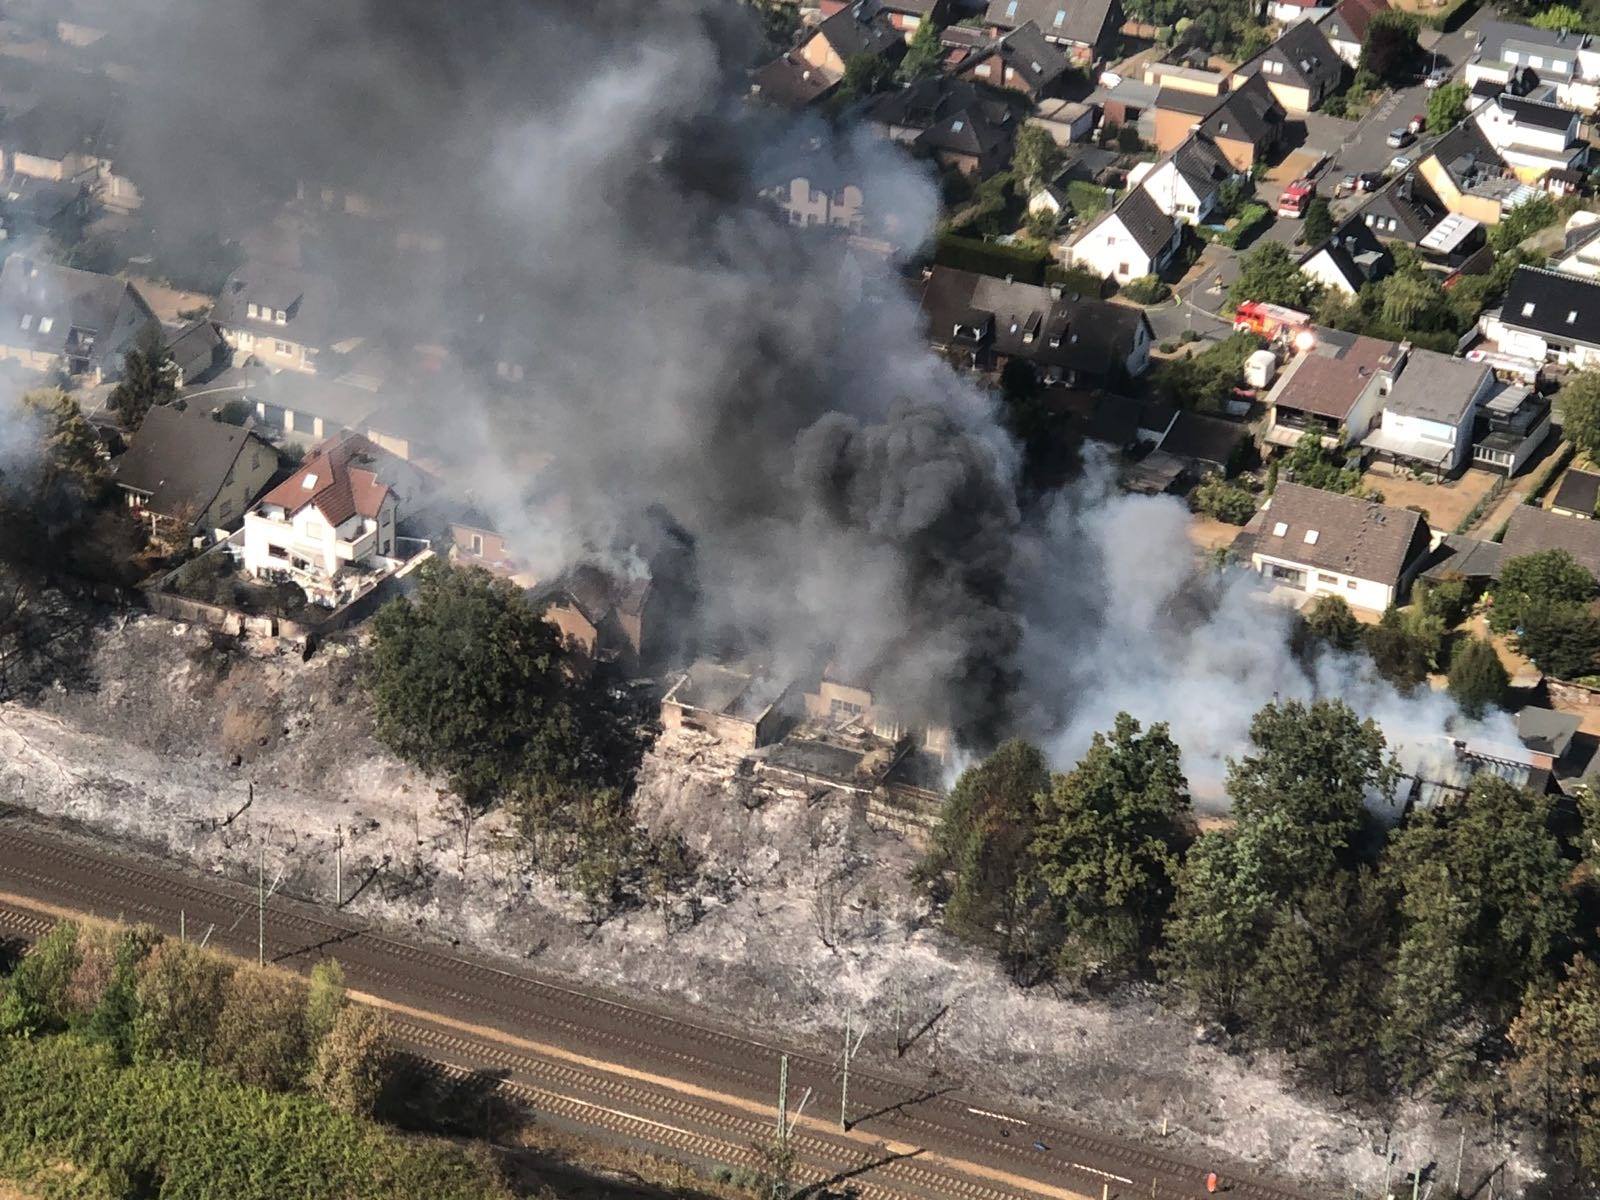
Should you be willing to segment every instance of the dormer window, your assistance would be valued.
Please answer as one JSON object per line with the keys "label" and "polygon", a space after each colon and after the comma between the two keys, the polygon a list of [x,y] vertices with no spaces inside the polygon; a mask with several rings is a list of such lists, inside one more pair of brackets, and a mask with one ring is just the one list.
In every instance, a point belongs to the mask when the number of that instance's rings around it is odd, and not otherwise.
{"label": "dormer window", "polygon": [[259,306],[254,302],[247,303],[247,316],[252,319],[259,318]]}
{"label": "dormer window", "polygon": [[281,325],[286,324],[287,316],[286,310],[279,310],[275,311],[275,323]]}

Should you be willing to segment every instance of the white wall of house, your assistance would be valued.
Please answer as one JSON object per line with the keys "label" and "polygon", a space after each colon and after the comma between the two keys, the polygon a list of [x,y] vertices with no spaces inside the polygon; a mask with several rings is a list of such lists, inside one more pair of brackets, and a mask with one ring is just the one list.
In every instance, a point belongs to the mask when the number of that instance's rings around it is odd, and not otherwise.
{"label": "white wall of house", "polygon": [[1113,214],[1098,224],[1070,247],[1073,264],[1093,271],[1102,276],[1125,282],[1153,273],[1152,260],[1129,233],[1119,218]]}
{"label": "white wall of house", "polygon": [[373,558],[393,555],[396,507],[392,494],[383,501],[377,520],[354,515],[335,528],[326,521],[315,505],[307,505],[291,516],[280,506],[264,505],[245,516],[244,566],[251,574],[259,576],[272,571],[283,571],[315,581],[330,582],[349,565],[369,563]]}
{"label": "white wall of house", "polygon": [[1481,325],[1485,338],[1494,343],[1500,353],[1540,362],[1549,361],[1581,369],[1600,365],[1600,348],[1578,344],[1568,347],[1553,344],[1538,334],[1505,325],[1497,316],[1484,317]]}
{"label": "white wall of house", "polygon": [[1205,195],[1198,194],[1169,158],[1147,173],[1140,184],[1164,214],[1184,224],[1195,225],[1204,224],[1217,204],[1217,189],[1213,188]]}
{"label": "white wall of house", "polygon": [[[1268,581],[1293,587],[1311,595],[1339,595],[1352,606],[1376,612],[1385,611],[1395,600],[1395,587],[1385,583],[1340,573],[1317,569],[1295,559],[1292,545],[1285,544],[1282,555],[1259,552],[1252,553],[1252,567]],[[1269,509],[1263,540],[1270,543],[1272,526]]]}
{"label": "white wall of house", "polygon": [[1573,253],[1556,261],[1553,268],[1563,273],[1589,279],[1600,279],[1600,243],[1591,242]]}
{"label": "white wall of house", "polygon": [[1348,295],[1356,294],[1358,289],[1350,284],[1343,272],[1336,267],[1328,250],[1324,248],[1302,265],[1301,270],[1322,285]]}
{"label": "white wall of house", "polygon": [[1546,129],[1518,121],[1512,113],[1492,102],[1483,106],[1476,115],[1476,122],[1493,147],[1503,153],[1515,150],[1534,158],[1564,160],[1570,156],[1568,150],[1576,141],[1577,113],[1572,114],[1572,121],[1568,126],[1558,130]]}
{"label": "white wall of house", "polygon": [[864,198],[862,190],[854,184],[846,184],[836,194],[813,187],[810,181],[802,176],[792,180],[788,188],[780,191],[779,205],[787,212],[791,224],[805,226],[834,226],[859,231],[864,220],[863,206]]}

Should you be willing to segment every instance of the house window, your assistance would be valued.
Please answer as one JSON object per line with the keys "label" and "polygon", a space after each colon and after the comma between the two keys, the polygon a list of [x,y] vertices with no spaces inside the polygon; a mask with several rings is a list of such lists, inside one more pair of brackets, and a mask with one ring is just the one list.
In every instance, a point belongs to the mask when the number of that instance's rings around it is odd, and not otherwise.
{"label": "house window", "polygon": [[1577,311],[1569,311],[1565,322],[1570,325],[1575,323],[1577,315]]}
{"label": "house window", "polygon": [[33,319],[33,314],[24,314],[21,318],[20,323],[20,327],[24,332],[32,329]]}
{"label": "house window", "polygon": [[1527,302],[1522,307],[1521,314],[1524,318],[1532,316],[1535,310],[1535,302]]}
{"label": "house window", "polygon": [[1119,264],[1117,272],[1119,276],[1126,276],[1130,274],[1130,265],[1126,261]]}
{"label": "house window", "polygon": [[280,340],[275,340],[274,345],[277,353],[286,355],[292,352],[292,345]]}
{"label": "house window", "polygon": [[1284,522],[1278,522],[1274,524],[1272,531],[1273,536],[1280,537],[1285,536],[1288,530],[1288,525]]}
{"label": "house window", "polygon": [[1333,585],[1338,583],[1338,577],[1334,575],[1319,572],[1317,578],[1319,583]]}
{"label": "house window", "polygon": [[1010,0],[1006,12],[1007,19],[1016,17],[1019,0]]}
{"label": "house window", "polygon": [[38,326],[38,331],[44,335],[52,331],[54,321],[53,317],[41,317]]}
{"label": "house window", "polygon": [[[978,76],[986,78],[990,75],[991,71],[989,64],[985,63],[975,68],[975,72]],[[953,128],[960,128],[958,122]]]}
{"label": "house window", "polygon": [[1057,10],[1054,20],[1054,25],[1058,28],[1063,26],[1067,15],[1065,10]]}
{"label": "house window", "polygon": [[287,316],[285,310],[276,310],[275,315],[275,323],[281,325],[286,324]]}
{"label": "house window", "polygon": [[1529,62],[1530,67],[1537,69],[1542,68],[1544,64],[1543,59],[1541,55],[1530,55]]}
{"label": "house window", "polygon": [[475,533],[470,535],[470,541],[471,553],[475,555],[481,555],[483,552],[483,539],[481,535]]}
{"label": "house window", "polygon": [[257,318],[259,314],[259,308],[256,303],[251,302],[247,304],[247,316],[250,318]]}
{"label": "house window", "polygon": [[1345,581],[1345,587],[1350,590],[1355,590],[1357,586],[1357,581],[1353,579]]}
{"label": "house window", "polygon": [[1320,536],[1319,531],[1312,529],[1305,532],[1303,539],[1306,545],[1315,545],[1318,541]]}

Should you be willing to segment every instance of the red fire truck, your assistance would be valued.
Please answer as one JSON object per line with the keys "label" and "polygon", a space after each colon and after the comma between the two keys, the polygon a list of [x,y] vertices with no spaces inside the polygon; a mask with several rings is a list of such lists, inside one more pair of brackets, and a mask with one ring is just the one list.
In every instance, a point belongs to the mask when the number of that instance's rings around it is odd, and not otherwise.
{"label": "red fire truck", "polygon": [[1234,330],[1249,331],[1273,341],[1281,337],[1294,343],[1303,335],[1309,335],[1313,327],[1310,315],[1287,307],[1264,302],[1248,301],[1239,304],[1234,315]]}
{"label": "red fire truck", "polygon": [[1313,181],[1301,177],[1286,187],[1278,200],[1277,215],[1284,218],[1299,219],[1304,217],[1311,199],[1315,194],[1315,185]]}

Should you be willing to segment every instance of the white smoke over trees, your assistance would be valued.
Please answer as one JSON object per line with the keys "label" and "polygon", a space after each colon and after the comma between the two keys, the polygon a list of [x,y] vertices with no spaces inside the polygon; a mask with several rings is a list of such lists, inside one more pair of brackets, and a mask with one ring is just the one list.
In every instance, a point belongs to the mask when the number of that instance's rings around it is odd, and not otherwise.
{"label": "white smoke over trees", "polygon": [[[1352,658],[1326,657],[1306,667],[1289,649],[1289,619],[1254,602],[1241,584],[1197,578],[1180,505],[1117,495],[1097,471],[1039,512],[1017,507],[1017,451],[997,422],[994,401],[930,354],[899,269],[783,225],[753,201],[776,167],[802,156],[861,184],[868,203],[930,233],[939,208],[931,172],[867,133],[746,104],[743,71],[762,50],[755,18],[728,0],[488,0],[468,6],[411,0],[138,0],[101,11],[115,26],[106,55],[129,68],[122,146],[154,224],[172,246],[253,237],[272,222],[301,267],[337,279],[343,321],[392,349],[400,365],[419,342],[454,351],[446,373],[395,382],[443,439],[520,553],[550,571],[579,555],[630,558],[661,512],[694,543],[701,647],[750,650],[795,667],[831,644],[849,668],[877,670],[899,706],[956,727],[977,748],[1005,730],[1023,730],[1070,759],[1120,710],[1169,723],[1196,776],[1215,775],[1265,700],[1337,691],[1392,730],[1438,731],[1453,713],[1445,700],[1403,700]],[[384,215],[285,222],[281,202],[326,188],[359,191]],[[428,230],[439,248],[395,250],[398,228]],[[495,364],[510,359],[525,369],[514,387],[495,378]]]}

